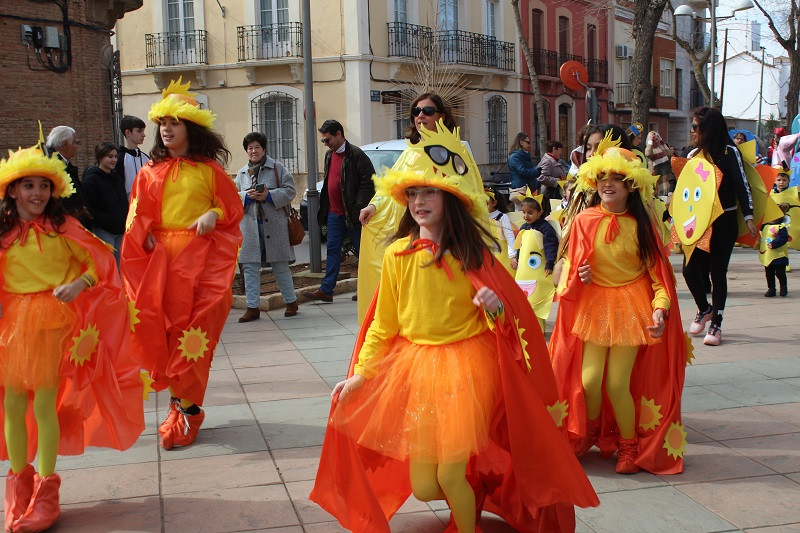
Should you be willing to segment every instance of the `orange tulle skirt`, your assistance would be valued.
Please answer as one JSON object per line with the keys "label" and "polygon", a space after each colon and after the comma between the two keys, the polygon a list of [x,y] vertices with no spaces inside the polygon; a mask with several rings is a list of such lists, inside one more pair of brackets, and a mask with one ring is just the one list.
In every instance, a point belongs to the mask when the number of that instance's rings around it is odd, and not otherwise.
{"label": "orange tulle skirt", "polygon": [[59,367],[77,321],[77,315],[72,304],[65,304],[54,297],[50,291],[26,294],[8,294],[3,302],[2,319],[0,319],[0,365],[4,387],[19,391],[32,391],[41,388],[57,388],[59,384]]}
{"label": "orange tulle skirt", "polygon": [[157,241],[164,246],[167,252],[168,260],[171,261],[176,257],[179,252],[183,250],[196,235],[196,230],[172,229],[156,229],[153,233]]}
{"label": "orange tulle skirt", "polygon": [[479,335],[447,345],[419,345],[399,336],[392,342],[380,365],[377,375],[337,406],[330,423],[356,440],[358,444],[394,459],[434,463],[460,463],[488,446],[489,421],[496,401],[499,379],[495,335],[490,330]]}
{"label": "orange tulle skirt", "polygon": [[646,328],[653,325],[653,311],[652,306],[653,292],[650,277],[646,273],[632,283],[617,287],[605,287],[592,283],[586,286],[577,307],[572,333],[584,341],[588,341],[600,346],[638,346],[655,344],[661,340],[652,338]]}

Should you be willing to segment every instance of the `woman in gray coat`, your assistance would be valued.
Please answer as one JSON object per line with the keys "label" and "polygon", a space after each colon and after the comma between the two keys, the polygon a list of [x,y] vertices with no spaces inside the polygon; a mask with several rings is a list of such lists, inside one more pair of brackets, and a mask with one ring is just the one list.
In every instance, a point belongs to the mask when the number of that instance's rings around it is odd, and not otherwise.
{"label": "woman in gray coat", "polygon": [[283,165],[265,154],[267,140],[265,134],[253,132],[244,137],[243,146],[248,155],[248,164],[238,171],[235,181],[243,202],[245,212],[240,225],[243,241],[239,257],[244,279],[247,309],[238,322],[248,322],[260,318],[259,304],[260,286],[261,244],[266,252],[266,260],[270,263],[286,305],[284,317],[297,315],[298,305],[289,264],[295,258],[293,249],[289,243],[288,225],[286,211],[296,194],[293,178]]}

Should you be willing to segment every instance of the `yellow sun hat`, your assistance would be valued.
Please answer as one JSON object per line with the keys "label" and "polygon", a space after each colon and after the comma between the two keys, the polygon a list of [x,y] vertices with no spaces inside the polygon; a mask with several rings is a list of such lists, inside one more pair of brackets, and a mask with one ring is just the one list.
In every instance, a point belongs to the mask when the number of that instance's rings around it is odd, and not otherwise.
{"label": "yellow sun hat", "polygon": [[381,177],[375,177],[376,192],[380,196],[389,196],[404,207],[408,203],[404,195],[404,190],[410,187],[435,187],[451,193],[463,203],[472,216],[481,219],[488,213],[485,193],[482,180],[469,149],[460,141],[460,130],[457,126],[452,133],[439,119],[436,132],[425,129],[420,130],[421,140],[416,144],[409,143],[407,148],[392,168]]}
{"label": "yellow sun hat", "polygon": [[199,104],[195,98],[196,93],[189,93],[190,83],[182,84],[182,76],[177,81],[172,80],[167,88],[162,91],[162,99],[154,104],[148,114],[148,119],[157,124],[162,117],[170,117],[180,120],[186,120],[204,127],[208,129],[212,128],[216,116],[207,109],[201,109]]}
{"label": "yellow sun hat", "polygon": [[593,155],[579,168],[578,176],[580,184],[583,188],[590,187],[596,190],[598,177],[610,173],[616,173],[625,176],[624,180],[629,182],[632,189],[638,189],[644,198],[651,198],[658,178],[652,175],[648,168],[643,165],[638,157],[631,151],[620,147],[620,141],[612,139],[612,132],[608,131],[598,145],[597,152]]}
{"label": "yellow sun hat", "polygon": [[67,173],[65,163],[54,154],[49,157],[43,152],[44,141],[40,122],[39,127],[40,139],[37,145],[24,149],[20,148],[15,152],[9,149],[9,158],[0,160],[0,199],[5,199],[7,186],[18,179],[37,176],[49,179],[53,184],[52,197],[68,197],[75,192],[71,179]]}

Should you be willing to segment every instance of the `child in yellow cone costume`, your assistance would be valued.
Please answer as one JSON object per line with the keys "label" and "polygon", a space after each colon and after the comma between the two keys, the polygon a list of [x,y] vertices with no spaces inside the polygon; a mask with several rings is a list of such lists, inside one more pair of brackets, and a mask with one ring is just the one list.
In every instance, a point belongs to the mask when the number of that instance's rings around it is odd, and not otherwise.
{"label": "child in yellow cone costume", "polygon": [[225,160],[229,154],[220,137],[211,130],[214,118],[210,111],[202,108],[179,80],[170,84],[147,116],[159,125],[150,161],[139,172],[132,193],[126,233],[121,253],[121,270],[136,319],[132,339],[132,354],[150,374],[156,390],[170,389],[172,397],[169,413],[159,429],[160,444],[166,449],[193,444],[204,417],[202,409],[212,357],[229,310],[232,298],[230,289],[241,239],[239,224],[244,212],[236,187],[217,160]]}
{"label": "child in yellow cone costume", "polygon": [[[58,198],[68,197],[74,189],[61,161],[44,155],[38,146],[13,152],[0,162],[0,299],[2,310],[0,321],[0,389],[4,402],[0,414],[5,437],[0,444],[0,459],[8,459],[11,467],[6,477],[5,528],[17,532],[41,531],[50,527],[60,515],[59,501],[60,477],[54,472],[57,454],[77,455],[83,453],[85,446],[104,446],[122,450],[132,446],[144,428],[141,400],[142,388],[138,365],[128,356],[129,324],[128,305],[117,273],[115,260],[108,246],[84,229],[76,219],[65,215]],[[28,464],[38,452],[38,473]]]}

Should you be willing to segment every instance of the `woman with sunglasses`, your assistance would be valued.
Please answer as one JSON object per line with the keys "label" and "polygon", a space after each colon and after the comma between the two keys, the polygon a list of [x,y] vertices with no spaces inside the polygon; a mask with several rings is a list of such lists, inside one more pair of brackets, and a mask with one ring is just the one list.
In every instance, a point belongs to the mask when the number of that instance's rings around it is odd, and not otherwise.
{"label": "woman with sunglasses", "polygon": [[[689,261],[684,263],[683,276],[698,308],[697,314],[689,329],[690,335],[699,336],[704,331],[706,322],[711,322],[703,343],[712,346],[719,345],[721,340],[721,326],[727,295],[727,270],[733,247],[738,235],[737,210],[741,210],[747,225],[749,234],[754,238],[759,234],[753,221],[753,203],[748,183],[745,176],[740,152],[729,136],[726,122],[720,111],[714,108],[703,107],[695,111],[691,127],[691,141],[696,148],[693,155],[704,158],[716,166],[724,174],[717,193],[723,212],[712,224],[712,233],[708,252],[698,248],[692,253]],[[704,279],[710,271],[712,286],[712,304],[708,303]]]}
{"label": "woman with sunglasses", "polygon": [[539,188],[538,178],[541,173],[541,169],[534,164],[530,153],[531,143],[529,135],[523,132],[519,132],[516,136],[510,148],[508,160],[508,167],[511,177],[512,189],[523,189],[527,187],[532,192],[536,194]]}

